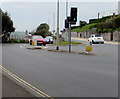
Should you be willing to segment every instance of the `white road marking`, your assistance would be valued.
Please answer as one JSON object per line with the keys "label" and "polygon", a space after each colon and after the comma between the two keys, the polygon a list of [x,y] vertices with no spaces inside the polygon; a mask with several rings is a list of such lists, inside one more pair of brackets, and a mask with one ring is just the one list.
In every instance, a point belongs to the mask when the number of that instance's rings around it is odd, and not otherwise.
{"label": "white road marking", "polygon": [[21,48],[25,48],[21,45],[20,46]]}

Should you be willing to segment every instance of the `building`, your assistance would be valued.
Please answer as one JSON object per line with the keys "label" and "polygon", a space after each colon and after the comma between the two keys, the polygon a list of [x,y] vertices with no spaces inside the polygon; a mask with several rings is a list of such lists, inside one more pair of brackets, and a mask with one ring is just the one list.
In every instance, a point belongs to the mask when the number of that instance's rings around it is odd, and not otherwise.
{"label": "building", "polygon": [[118,3],[118,14],[120,14],[120,0]]}

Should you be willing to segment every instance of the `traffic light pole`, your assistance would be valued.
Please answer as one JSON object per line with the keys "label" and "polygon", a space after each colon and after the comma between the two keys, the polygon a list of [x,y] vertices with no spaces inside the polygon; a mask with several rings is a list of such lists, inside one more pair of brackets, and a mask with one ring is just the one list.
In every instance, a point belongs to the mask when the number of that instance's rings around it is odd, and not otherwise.
{"label": "traffic light pole", "polygon": [[76,24],[77,20],[77,8],[74,7],[74,9],[72,6],[71,11],[71,16],[69,17],[67,17],[67,21],[69,22],[69,30],[68,37],[69,49],[69,54],[71,51],[71,26],[72,24]]}
{"label": "traffic light pole", "polygon": [[68,38],[70,39],[68,39],[69,45],[69,54],[71,51],[71,23],[69,21],[69,34],[68,32],[69,36]]}

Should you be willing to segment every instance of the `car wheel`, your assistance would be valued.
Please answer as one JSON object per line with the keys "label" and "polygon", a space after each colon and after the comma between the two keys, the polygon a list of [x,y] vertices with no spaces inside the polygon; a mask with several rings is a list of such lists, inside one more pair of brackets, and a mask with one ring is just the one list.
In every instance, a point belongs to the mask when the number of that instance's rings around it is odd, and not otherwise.
{"label": "car wheel", "polygon": [[46,44],[43,44],[43,46],[46,46]]}
{"label": "car wheel", "polygon": [[95,43],[92,39],[92,44],[94,44]]}
{"label": "car wheel", "polygon": [[53,44],[53,41],[51,41],[51,44]]}
{"label": "car wheel", "polygon": [[104,42],[101,43],[104,44]]}

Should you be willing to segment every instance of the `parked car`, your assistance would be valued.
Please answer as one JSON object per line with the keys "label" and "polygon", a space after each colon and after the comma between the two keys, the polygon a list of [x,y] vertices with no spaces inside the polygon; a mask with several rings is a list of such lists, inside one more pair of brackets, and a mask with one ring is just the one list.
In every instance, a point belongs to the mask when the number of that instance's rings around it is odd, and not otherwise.
{"label": "parked car", "polygon": [[45,39],[47,44],[53,44],[53,37],[51,36],[47,36]]}
{"label": "parked car", "polygon": [[44,47],[46,45],[46,41],[42,36],[38,35],[33,35],[31,39],[29,40],[30,44],[30,45],[39,46],[43,45]]}
{"label": "parked car", "polygon": [[91,38],[88,38],[88,41],[93,44],[97,43],[101,43],[104,44],[104,40],[102,36],[99,34],[93,34],[89,37]]}

